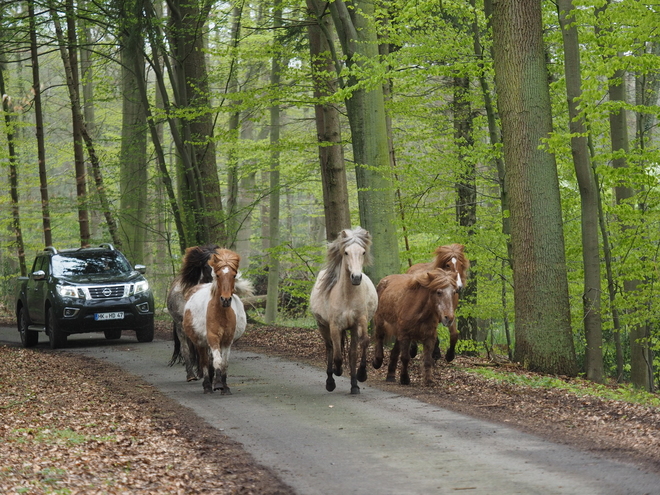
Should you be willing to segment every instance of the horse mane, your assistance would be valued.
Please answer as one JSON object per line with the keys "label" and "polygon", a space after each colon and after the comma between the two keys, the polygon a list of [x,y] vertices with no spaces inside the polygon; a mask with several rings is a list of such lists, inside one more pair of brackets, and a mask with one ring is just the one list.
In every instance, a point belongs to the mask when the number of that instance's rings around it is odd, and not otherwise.
{"label": "horse mane", "polygon": [[419,286],[431,291],[443,290],[452,285],[456,291],[457,285],[457,276],[456,272],[450,272],[440,269],[434,269],[434,270],[412,274],[411,286]]}
{"label": "horse mane", "polygon": [[345,248],[355,243],[358,244],[365,249],[365,255],[364,266],[369,266],[373,261],[370,249],[372,238],[371,234],[366,230],[358,226],[353,229],[345,229],[341,231],[335,240],[328,245],[326,257],[325,272],[324,278],[320,281],[319,290],[324,294],[329,292],[336,284],[339,279],[343,256]]}
{"label": "horse mane", "polygon": [[227,266],[233,270],[238,274],[238,272],[240,261],[240,255],[228,249],[216,249],[211,255],[208,261],[208,265],[210,265],[212,269],[212,275],[213,279],[211,287],[211,293],[213,297],[217,289],[217,277],[215,273],[216,268]]}
{"label": "horse mane", "polygon": [[212,281],[212,277],[210,268],[208,264],[211,255],[219,249],[218,245],[209,244],[204,246],[196,246],[187,248],[185,252],[181,268],[177,278],[183,293],[184,293],[193,286],[203,283],[208,283]]}
{"label": "horse mane", "polygon": [[242,274],[240,271],[237,275],[235,282],[235,294],[240,297],[248,297],[254,295],[255,290],[252,281],[242,278]]}
{"label": "horse mane", "polygon": [[[467,272],[470,265],[470,262],[464,254],[464,245],[460,244],[453,244],[449,245],[445,245],[437,247],[434,253],[435,257],[430,268],[435,269],[442,269],[450,262],[452,258],[456,258],[459,263],[464,267],[464,272]],[[463,279],[466,275],[466,273],[461,273]]]}

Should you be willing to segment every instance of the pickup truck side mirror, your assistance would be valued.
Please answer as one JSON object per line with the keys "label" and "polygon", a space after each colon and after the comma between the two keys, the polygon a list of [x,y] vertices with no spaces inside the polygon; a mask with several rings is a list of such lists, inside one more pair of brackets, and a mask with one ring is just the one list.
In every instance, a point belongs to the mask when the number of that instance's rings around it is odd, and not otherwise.
{"label": "pickup truck side mirror", "polygon": [[33,271],[32,276],[33,280],[44,280],[46,277],[46,273],[42,270],[38,270],[34,272]]}
{"label": "pickup truck side mirror", "polygon": [[145,274],[146,272],[146,266],[141,264],[136,264],[134,267],[135,270],[142,274]]}

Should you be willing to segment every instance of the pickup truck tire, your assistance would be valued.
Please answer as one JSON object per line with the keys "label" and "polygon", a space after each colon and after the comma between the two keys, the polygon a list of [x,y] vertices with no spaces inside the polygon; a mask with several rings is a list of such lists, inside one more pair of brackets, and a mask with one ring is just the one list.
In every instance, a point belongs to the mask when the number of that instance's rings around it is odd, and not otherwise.
{"label": "pickup truck tire", "polygon": [[53,308],[49,308],[48,313],[48,318],[47,331],[49,338],[50,348],[55,349],[63,347],[66,343],[67,339],[67,335],[60,329]]}
{"label": "pickup truck tire", "polygon": [[18,328],[22,344],[24,348],[35,347],[38,343],[39,335],[38,331],[30,330],[28,329],[29,321],[28,321],[26,309],[22,307],[19,312],[18,317]]}
{"label": "pickup truck tire", "polygon": [[104,330],[104,335],[107,340],[116,340],[121,338],[122,331],[120,330]]}
{"label": "pickup truck tire", "polygon": [[139,330],[136,330],[136,337],[139,342],[152,342],[154,337],[154,324],[153,319],[147,326]]}

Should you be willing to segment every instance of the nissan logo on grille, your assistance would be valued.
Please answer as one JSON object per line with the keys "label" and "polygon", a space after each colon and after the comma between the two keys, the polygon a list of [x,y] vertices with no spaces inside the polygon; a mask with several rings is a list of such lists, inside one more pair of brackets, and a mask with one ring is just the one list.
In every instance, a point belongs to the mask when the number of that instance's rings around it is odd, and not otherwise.
{"label": "nissan logo on grille", "polygon": [[112,292],[112,290],[111,289],[106,287],[107,288],[104,288],[102,292],[103,296],[107,297],[111,296]]}

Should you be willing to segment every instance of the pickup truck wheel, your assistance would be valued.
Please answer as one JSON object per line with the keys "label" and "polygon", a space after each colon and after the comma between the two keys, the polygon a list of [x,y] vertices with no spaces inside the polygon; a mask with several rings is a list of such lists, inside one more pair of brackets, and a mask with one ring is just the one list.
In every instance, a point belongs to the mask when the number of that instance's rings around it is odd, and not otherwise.
{"label": "pickup truck wheel", "polygon": [[58,324],[53,308],[49,308],[48,313],[48,319],[47,332],[49,337],[50,349],[56,349],[62,347],[66,344],[67,338],[67,334],[63,333]]}
{"label": "pickup truck wheel", "polygon": [[112,329],[108,330],[104,330],[104,335],[107,340],[116,340],[121,338],[122,330],[117,330]]}
{"label": "pickup truck wheel", "polygon": [[141,329],[136,331],[136,337],[139,342],[152,342],[154,337],[154,324],[153,319],[148,325]]}
{"label": "pickup truck wheel", "polygon": [[38,337],[39,339],[38,331],[30,330],[28,328],[29,322],[27,316],[26,309],[22,307],[18,315],[18,328],[20,335],[21,340],[23,347],[27,348],[35,346],[38,344]]}

